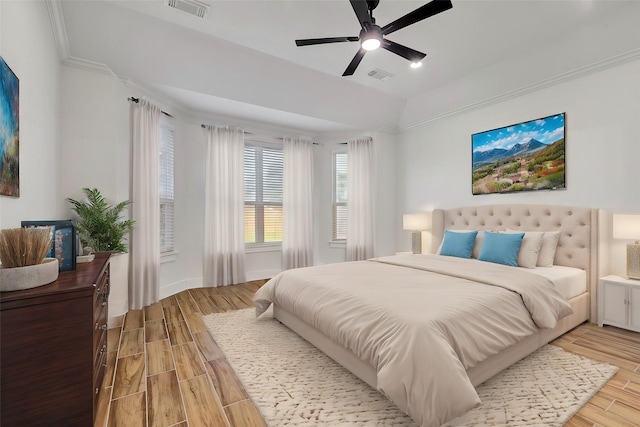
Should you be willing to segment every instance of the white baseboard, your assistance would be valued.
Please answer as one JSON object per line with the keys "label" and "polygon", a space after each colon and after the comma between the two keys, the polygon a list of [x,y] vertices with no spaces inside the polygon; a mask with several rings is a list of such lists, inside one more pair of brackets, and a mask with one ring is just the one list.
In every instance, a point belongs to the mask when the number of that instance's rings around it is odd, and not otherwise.
{"label": "white baseboard", "polygon": [[[184,290],[203,287],[203,278],[200,277],[194,278],[187,279],[161,287],[159,298],[162,299],[176,294]],[[280,272],[279,270],[261,270],[259,271],[247,272],[246,280],[251,281],[255,280],[268,279],[274,276]],[[124,311],[120,310],[117,312],[112,313],[110,309],[110,314],[114,314],[108,318],[108,327],[111,328],[115,327],[117,317],[127,312],[126,307],[123,306]]]}
{"label": "white baseboard", "polygon": [[[202,278],[191,278],[162,287],[159,292],[160,293],[159,298],[162,299],[180,292],[187,289],[203,287]],[[114,305],[112,311],[112,305],[110,300],[108,327],[111,328],[115,327],[116,323],[116,318],[124,314],[128,311],[128,307],[126,306],[126,302],[118,301]]]}
{"label": "white baseboard", "polygon": [[258,270],[260,271],[255,271],[247,272],[246,275],[246,280],[247,282],[256,280],[269,279],[280,273],[280,270]]}
{"label": "white baseboard", "polygon": [[160,299],[162,299],[178,293],[184,290],[195,288],[199,288],[203,287],[203,279],[200,277],[196,278],[191,278],[180,281],[160,288]]}

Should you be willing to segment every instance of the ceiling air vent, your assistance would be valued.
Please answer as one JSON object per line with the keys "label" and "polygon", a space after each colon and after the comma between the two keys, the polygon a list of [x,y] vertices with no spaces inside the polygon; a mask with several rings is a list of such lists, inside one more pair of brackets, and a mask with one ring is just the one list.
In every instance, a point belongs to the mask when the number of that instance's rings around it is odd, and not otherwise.
{"label": "ceiling air vent", "polygon": [[376,68],[367,73],[369,76],[379,80],[384,81],[389,80],[392,76],[393,78],[393,74],[377,68]]}
{"label": "ceiling air vent", "polygon": [[208,12],[210,5],[200,2],[196,0],[164,0],[165,4],[171,7],[182,11],[201,18],[204,18]]}

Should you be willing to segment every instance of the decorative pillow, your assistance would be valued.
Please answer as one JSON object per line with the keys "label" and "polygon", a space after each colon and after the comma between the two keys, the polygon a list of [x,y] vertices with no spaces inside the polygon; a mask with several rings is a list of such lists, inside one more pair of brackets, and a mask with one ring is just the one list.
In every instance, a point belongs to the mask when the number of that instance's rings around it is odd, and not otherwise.
{"label": "decorative pillow", "polygon": [[521,244],[524,237],[524,233],[517,233],[511,234],[501,233],[485,232],[481,251],[478,260],[502,264],[510,266],[517,266],[517,259]]}
{"label": "decorative pillow", "polygon": [[452,256],[464,258],[470,258],[471,256],[476,236],[478,232],[476,231],[465,232],[457,231],[445,230],[443,242],[439,254],[446,256]]}
{"label": "decorative pillow", "polygon": [[[517,257],[517,264],[519,267],[536,268],[542,243],[544,234],[544,232],[532,232],[526,231]],[[510,229],[506,229],[505,233],[512,234],[523,233],[520,231]]]}
{"label": "decorative pillow", "polygon": [[480,253],[482,245],[484,238],[484,230],[480,230],[477,235],[475,241],[472,252],[472,258],[477,259]]}
{"label": "decorative pillow", "polygon": [[556,251],[560,236],[560,231],[556,231],[548,232],[545,231],[542,241],[542,245],[538,257],[537,266],[542,267],[553,267],[554,261]]}
{"label": "decorative pillow", "polygon": [[[471,258],[477,259],[479,255],[481,249],[484,233],[484,229],[477,232],[475,241],[472,252]],[[467,233],[475,230],[449,230],[447,231],[458,233]],[[442,247],[442,242],[439,248],[438,247],[437,253],[440,254]]]}

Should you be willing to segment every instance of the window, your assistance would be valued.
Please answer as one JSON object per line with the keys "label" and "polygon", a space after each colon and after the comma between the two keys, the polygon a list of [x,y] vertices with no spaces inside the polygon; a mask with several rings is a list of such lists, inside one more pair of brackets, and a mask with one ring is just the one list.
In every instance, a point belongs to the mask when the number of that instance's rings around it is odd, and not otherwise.
{"label": "window", "polygon": [[333,152],[333,189],[332,212],[332,241],[346,241],[347,217],[347,152]]}
{"label": "window", "polygon": [[244,149],[244,195],[245,207],[244,211],[245,243],[253,246],[257,245],[278,243],[282,241],[282,211],[283,191],[283,153],[282,149],[247,143]]}
{"label": "window", "polygon": [[169,116],[163,114],[161,121],[159,155],[159,188],[160,210],[160,253],[174,252],[174,158],[173,154],[174,136],[174,132],[172,120]]}

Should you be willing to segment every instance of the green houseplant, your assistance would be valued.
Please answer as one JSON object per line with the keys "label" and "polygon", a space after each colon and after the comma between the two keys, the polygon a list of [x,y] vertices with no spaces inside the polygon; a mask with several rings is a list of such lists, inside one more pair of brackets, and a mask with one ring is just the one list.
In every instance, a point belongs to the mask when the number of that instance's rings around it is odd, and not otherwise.
{"label": "green houseplant", "polygon": [[127,200],[112,206],[108,204],[98,189],[82,188],[87,197],[86,201],[78,201],[70,198],[66,199],[73,205],[73,209],[80,218],[75,224],[83,245],[91,247],[95,251],[107,251],[117,253],[127,253],[127,248],[123,242],[125,236],[133,227],[135,220],[120,220],[121,212],[132,202]]}

